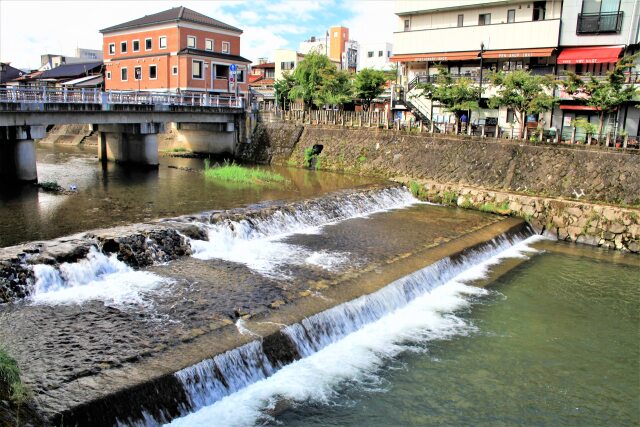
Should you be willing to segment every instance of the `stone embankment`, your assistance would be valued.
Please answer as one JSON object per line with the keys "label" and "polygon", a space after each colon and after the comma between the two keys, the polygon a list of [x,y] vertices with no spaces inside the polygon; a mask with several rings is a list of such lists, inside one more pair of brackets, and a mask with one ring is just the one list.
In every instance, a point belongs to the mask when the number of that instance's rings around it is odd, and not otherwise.
{"label": "stone embankment", "polygon": [[321,169],[387,177],[409,183],[413,180],[428,184],[427,195],[445,200],[445,192],[465,195],[457,205],[464,208],[477,209],[491,205],[499,206],[509,202],[504,212],[527,219],[540,232],[551,233],[560,239],[638,252],[638,217],[640,213],[640,152],[636,150],[615,150],[596,147],[523,143],[414,134],[381,129],[347,129],[335,127],[306,126],[300,133],[301,126],[292,122],[259,123],[254,136],[250,153],[262,153],[258,156],[245,155],[246,160],[279,164],[304,165],[305,150],[316,145],[324,146],[317,163]]}

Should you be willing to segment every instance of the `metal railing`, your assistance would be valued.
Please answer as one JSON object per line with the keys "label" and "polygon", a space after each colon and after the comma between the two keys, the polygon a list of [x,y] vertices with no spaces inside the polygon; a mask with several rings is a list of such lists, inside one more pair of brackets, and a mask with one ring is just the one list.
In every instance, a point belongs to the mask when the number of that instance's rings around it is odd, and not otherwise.
{"label": "metal railing", "polygon": [[609,33],[620,33],[623,20],[623,14],[622,10],[617,12],[591,13],[582,13],[578,14],[576,32],[576,34],[586,34]]}
{"label": "metal railing", "polygon": [[0,88],[0,102],[7,103],[40,103],[63,104],[107,104],[130,105],[164,105],[210,107],[244,108],[242,97],[213,95],[208,93],[190,92],[177,93],[159,92],[140,92],[112,91],[102,92],[97,89],[81,89],[39,88],[10,88]]}

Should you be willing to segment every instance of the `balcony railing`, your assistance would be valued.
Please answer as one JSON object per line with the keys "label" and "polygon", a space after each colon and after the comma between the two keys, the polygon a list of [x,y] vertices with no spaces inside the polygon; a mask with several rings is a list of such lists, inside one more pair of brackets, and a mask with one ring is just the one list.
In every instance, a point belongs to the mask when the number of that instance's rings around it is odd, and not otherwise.
{"label": "balcony railing", "polygon": [[578,15],[576,34],[588,34],[611,33],[620,33],[621,31],[623,19],[623,11],[617,12],[595,13],[582,13]]}

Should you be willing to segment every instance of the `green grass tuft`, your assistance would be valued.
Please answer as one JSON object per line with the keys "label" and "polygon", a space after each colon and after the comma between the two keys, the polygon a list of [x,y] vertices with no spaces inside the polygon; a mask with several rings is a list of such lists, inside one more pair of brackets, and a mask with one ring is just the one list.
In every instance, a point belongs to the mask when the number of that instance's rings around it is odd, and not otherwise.
{"label": "green grass tuft", "polygon": [[0,348],[0,390],[2,394],[7,393],[7,396],[0,396],[3,399],[7,398],[18,405],[25,403],[30,397],[30,390],[22,382],[20,378],[20,371],[16,361],[6,353],[6,351]]}
{"label": "green grass tuft", "polygon": [[232,163],[226,163],[222,166],[214,168],[210,167],[208,159],[205,159],[205,169],[203,172],[207,179],[248,184],[259,185],[285,184],[288,182],[283,176],[276,173],[265,170],[245,167]]}
{"label": "green grass tuft", "polygon": [[37,185],[45,191],[52,192],[61,192],[63,189],[57,182],[53,181],[43,181],[45,182],[41,182]]}
{"label": "green grass tuft", "polygon": [[168,150],[166,151],[176,153],[187,152],[188,150],[184,147],[175,147]]}

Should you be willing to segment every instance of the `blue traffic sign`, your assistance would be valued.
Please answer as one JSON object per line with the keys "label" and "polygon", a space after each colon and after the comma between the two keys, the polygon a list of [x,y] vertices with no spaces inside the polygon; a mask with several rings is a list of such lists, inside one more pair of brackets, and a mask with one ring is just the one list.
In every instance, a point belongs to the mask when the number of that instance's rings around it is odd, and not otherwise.
{"label": "blue traffic sign", "polygon": [[236,64],[231,64],[229,68],[230,70],[230,71],[234,72],[238,69],[237,68]]}

